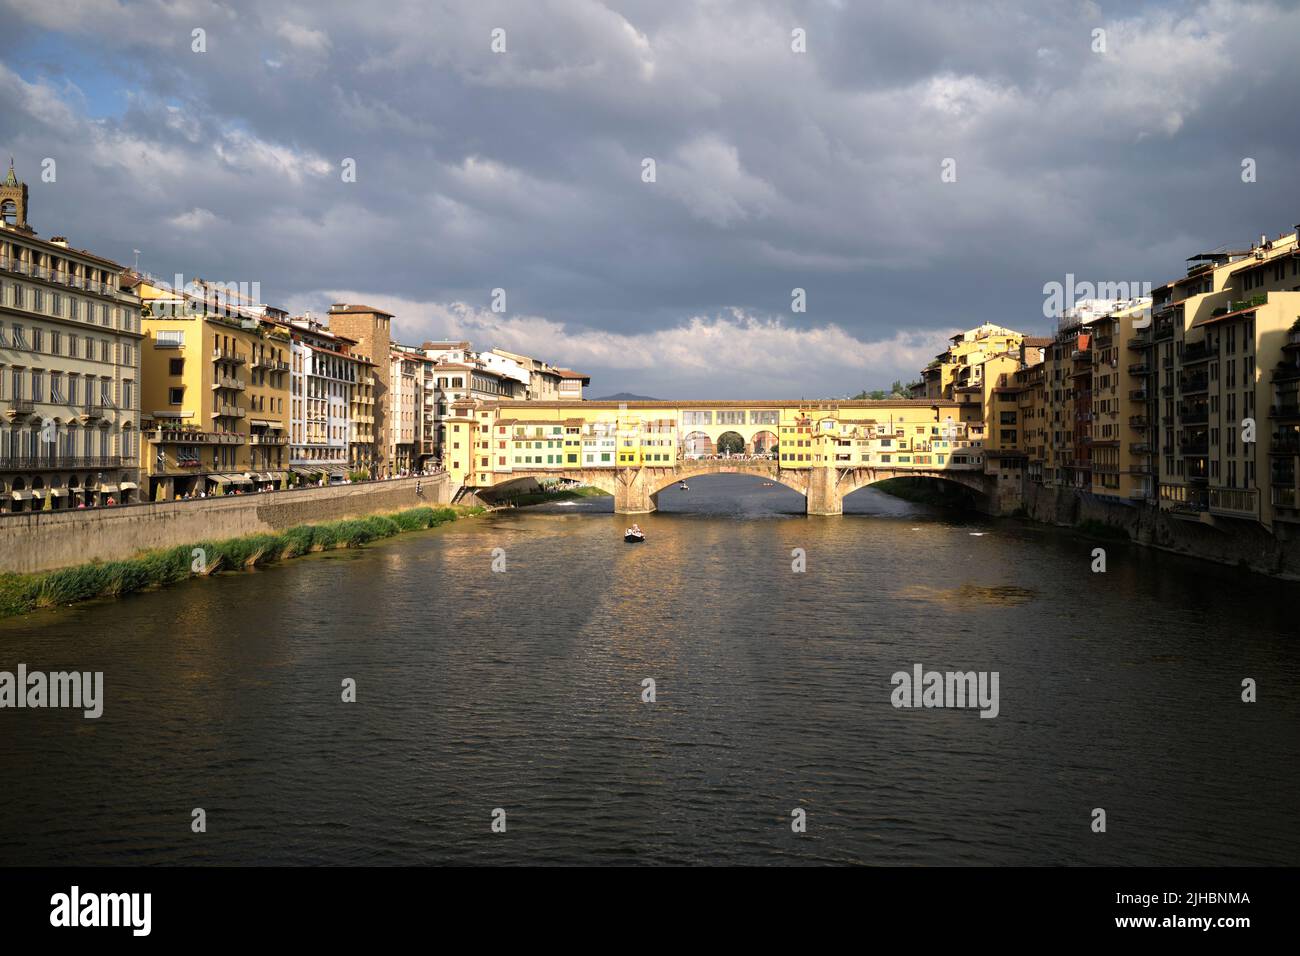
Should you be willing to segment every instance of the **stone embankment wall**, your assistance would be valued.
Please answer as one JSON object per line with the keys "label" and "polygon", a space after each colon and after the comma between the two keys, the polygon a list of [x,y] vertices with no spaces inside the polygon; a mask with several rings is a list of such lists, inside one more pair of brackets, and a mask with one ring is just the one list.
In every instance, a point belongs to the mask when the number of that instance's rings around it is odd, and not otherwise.
{"label": "stone embankment wall", "polygon": [[1253,521],[1219,517],[1211,524],[1177,517],[1144,503],[1129,505],[1109,502],[1071,489],[1048,488],[1027,482],[1024,491],[1024,504],[1028,517],[1037,521],[1064,526],[1075,526],[1089,522],[1105,524],[1124,531],[1135,542],[1165,550],[1280,577],[1300,579],[1300,539],[1291,536],[1286,526],[1277,526],[1275,535]]}
{"label": "stone embankment wall", "polygon": [[106,509],[20,513],[0,516],[0,572],[30,573],[77,565],[98,559],[107,561],[128,558],[140,551],[287,529],[294,526],[449,503],[449,478],[446,474],[431,477],[411,478],[266,493],[122,506]]}

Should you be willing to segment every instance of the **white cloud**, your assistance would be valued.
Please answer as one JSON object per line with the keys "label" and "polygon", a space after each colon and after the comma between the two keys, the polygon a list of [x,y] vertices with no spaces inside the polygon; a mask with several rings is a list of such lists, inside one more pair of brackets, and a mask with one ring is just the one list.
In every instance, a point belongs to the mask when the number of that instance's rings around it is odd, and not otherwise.
{"label": "white cloud", "polygon": [[710,316],[695,315],[671,327],[632,333],[578,327],[541,316],[503,314],[461,303],[422,302],[379,293],[350,290],[327,290],[294,298],[289,307],[298,311],[332,302],[361,302],[393,312],[396,338],[414,345],[426,340],[470,340],[476,348],[502,347],[597,375],[606,385],[633,372],[643,381],[658,382],[660,391],[673,391],[688,382],[716,392],[702,397],[794,397],[789,389],[802,389],[810,396],[830,381],[886,383],[897,377],[909,378],[946,345],[954,329],[918,331],[896,330],[886,338],[868,341],[834,324],[798,328],[777,317],[755,315],[735,307]]}
{"label": "white cloud", "polygon": [[747,172],[742,166],[737,147],[713,135],[708,135],[689,142],[678,149],[674,159],[657,169],[657,184],[685,206],[692,216],[722,228],[752,218],[767,215],[777,200],[777,193],[770,184]]}
{"label": "white cloud", "polygon": [[184,231],[193,232],[212,226],[218,222],[218,217],[208,209],[196,207],[188,211],[177,215],[169,220],[173,226]]}

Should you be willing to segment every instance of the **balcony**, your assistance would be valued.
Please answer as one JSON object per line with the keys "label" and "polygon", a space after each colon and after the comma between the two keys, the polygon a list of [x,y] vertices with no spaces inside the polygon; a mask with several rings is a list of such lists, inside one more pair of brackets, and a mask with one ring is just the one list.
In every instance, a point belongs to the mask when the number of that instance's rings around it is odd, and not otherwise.
{"label": "balcony", "polygon": [[1130,364],[1127,369],[1131,375],[1138,376],[1145,376],[1150,374],[1151,370],[1149,363],[1143,362]]}
{"label": "balcony", "polygon": [[1130,390],[1129,397],[1132,401],[1144,402],[1148,401],[1150,396],[1148,392],[1145,388],[1140,389]]}
{"label": "balcony", "polygon": [[100,457],[87,457],[51,455],[47,456],[0,456],[0,470],[45,470],[64,469],[117,468],[133,464],[118,456]]}
{"label": "balcony", "polygon": [[1297,493],[1295,487],[1282,487],[1274,486],[1271,491],[1271,499],[1273,506],[1281,508],[1297,509]]}
{"label": "balcony", "polygon": [[1202,393],[1208,391],[1208,376],[1201,375],[1186,378],[1179,382],[1180,391],[1184,394],[1193,394]]}
{"label": "balcony", "polygon": [[237,433],[221,432],[208,432],[184,429],[157,429],[143,433],[149,441],[160,444],[180,444],[184,445],[199,444],[227,444],[236,445],[245,443],[245,436]]}
{"label": "balcony", "polygon": [[1209,488],[1209,509],[1211,513],[1224,514],[1229,516],[1256,517],[1258,513],[1258,489]]}
{"label": "balcony", "polygon": [[288,442],[288,436],[281,434],[255,433],[249,436],[249,444],[260,446],[273,446],[286,445]]}
{"label": "balcony", "polygon": [[247,410],[242,407],[226,405],[220,405],[211,413],[211,417],[245,418]]}
{"label": "balcony", "polygon": [[1208,423],[1208,406],[1201,405],[1199,406],[1183,406],[1179,408],[1179,418],[1183,425],[1199,425]]}
{"label": "balcony", "polygon": [[246,386],[245,380],[224,376],[218,376],[212,384],[212,389],[221,389],[244,390]]}
{"label": "balcony", "polygon": [[1148,443],[1144,442],[1130,443],[1130,453],[1136,455],[1147,455],[1151,453],[1153,447]]}
{"label": "balcony", "polygon": [[1275,436],[1270,444],[1269,452],[1271,455],[1286,456],[1300,455],[1300,435],[1293,433],[1283,437]]}
{"label": "balcony", "polygon": [[212,360],[216,362],[226,362],[234,364],[243,364],[247,361],[245,357],[233,349],[214,348],[212,351]]}
{"label": "balcony", "polygon": [[1151,338],[1145,336],[1139,336],[1128,339],[1127,343],[1128,349],[1138,351],[1149,348],[1152,344]]}
{"label": "balcony", "polygon": [[1280,419],[1291,419],[1300,418],[1300,404],[1293,402],[1284,402],[1284,403],[1272,405],[1269,412],[1269,417]]}
{"label": "balcony", "polygon": [[1201,363],[1207,361],[1212,357],[1211,351],[1203,341],[1199,343],[1189,344],[1185,345],[1182,354],[1181,359],[1184,366]]}
{"label": "balcony", "polygon": [[1160,394],[1164,397],[1171,397],[1174,393],[1174,386],[1171,384],[1167,384],[1160,387]]}
{"label": "balcony", "polygon": [[1129,426],[1135,429],[1148,429],[1150,426],[1150,422],[1148,418],[1144,416],[1131,416],[1129,419]]}
{"label": "balcony", "polygon": [[105,417],[103,406],[87,402],[83,405],[81,414],[78,416],[82,423],[86,423],[102,419]]}
{"label": "balcony", "polygon": [[1180,454],[1184,456],[1197,457],[1205,457],[1208,453],[1208,440],[1204,439],[1194,439],[1190,440],[1181,441],[1178,446]]}
{"label": "balcony", "polygon": [[5,413],[10,422],[14,421],[20,418],[34,414],[34,403],[32,399],[18,398],[12,398],[7,401]]}
{"label": "balcony", "polygon": [[1279,362],[1272,373],[1271,381],[1275,382],[1300,380],[1300,365],[1284,362]]}
{"label": "balcony", "polygon": [[1288,332],[1286,339],[1282,346],[1283,350],[1292,350],[1300,348],[1300,329],[1294,329]]}

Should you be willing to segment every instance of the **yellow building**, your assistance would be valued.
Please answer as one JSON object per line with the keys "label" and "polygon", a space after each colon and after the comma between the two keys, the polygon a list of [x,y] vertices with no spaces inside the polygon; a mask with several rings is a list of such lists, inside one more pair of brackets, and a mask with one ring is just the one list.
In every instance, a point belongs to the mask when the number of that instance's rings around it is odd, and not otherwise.
{"label": "yellow building", "polygon": [[1212,524],[1254,521],[1272,529],[1276,522],[1300,522],[1300,486],[1296,478],[1300,453],[1300,407],[1296,407],[1300,373],[1300,253],[1294,231],[1271,240],[1264,236],[1252,248],[1193,257],[1188,276],[1153,292],[1153,354],[1158,376],[1159,495],[1161,507],[1179,516]]}
{"label": "yellow building", "polygon": [[916,388],[916,398],[952,399],[959,379],[971,384],[970,370],[994,355],[1018,352],[1021,343],[1025,337],[1023,333],[984,322],[979,327],[952,335],[949,348],[938,356],[922,370],[923,388]]}
{"label": "yellow building", "polygon": [[364,474],[369,477],[376,477],[377,459],[375,400],[377,382],[374,363],[365,358],[354,356],[359,364],[357,380],[351,392],[350,407],[350,417],[351,433],[349,439],[348,463],[350,471]]}
{"label": "yellow building", "polygon": [[143,279],[139,286],[144,312],[142,431],[147,439],[141,463],[153,501],[188,495],[219,494],[282,486],[287,481],[290,361],[290,335],[287,326],[254,313],[200,285],[176,291]]}
{"label": "yellow building", "polygon": [[[517,473],[556,472],[584,469],[669,469],[694,460],[771,461],[788,470],[814,469],[819,466],[973,470],[982,469],[982,447],[971,431],[982,431],[978,405],[964,412],[955,402],[828,402],[724,401],[700,403],[645,402],[631,403],[585,401],[482,402],[454,402],[447,423],[450,449],[445,460],[454,486],[489,487],[512,479]],[[733,454],[718,449],[736,447]]]}
{"label": "yellow building", "polygon": [[1150,424],[1151,368],[1145,344],[1151,323],[1151,299],[1141,298],[1126,303],[1092,323],[1093,341],[1091,448],[1090,460],[1091,490],[1094,495],[1120,502],[1154,501],[1153,452]]}

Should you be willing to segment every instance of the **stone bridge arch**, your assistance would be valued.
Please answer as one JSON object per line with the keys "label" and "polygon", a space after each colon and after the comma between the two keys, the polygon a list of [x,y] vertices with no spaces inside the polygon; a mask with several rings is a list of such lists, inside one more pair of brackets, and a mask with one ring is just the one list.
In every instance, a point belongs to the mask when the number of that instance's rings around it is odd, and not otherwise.
{"label": "stone bridge arch", "polygon": [[807,476],[801,471],[780,468],[774,459],[700,459],[681,463],[675,469],[665,470],[667,474],[655,476],[649,487],[649,495],[654,496],[666,488],[682,480],[688,481],[695,477],[723,474],[736,474],[749,475],[780,484],[802,495],[806,495],[808,489]]}
{"label": "stone bridge arch", "polygon": [[871,468],[842,469],[837,488],[841,499],[855,491],[886,480],[902,477],[922,477],[960,485],[983,497],[989,496],[991,492],[989,478],[980,471],[964,471],[948,469],[922,469],[918,468],[896,469]]}

